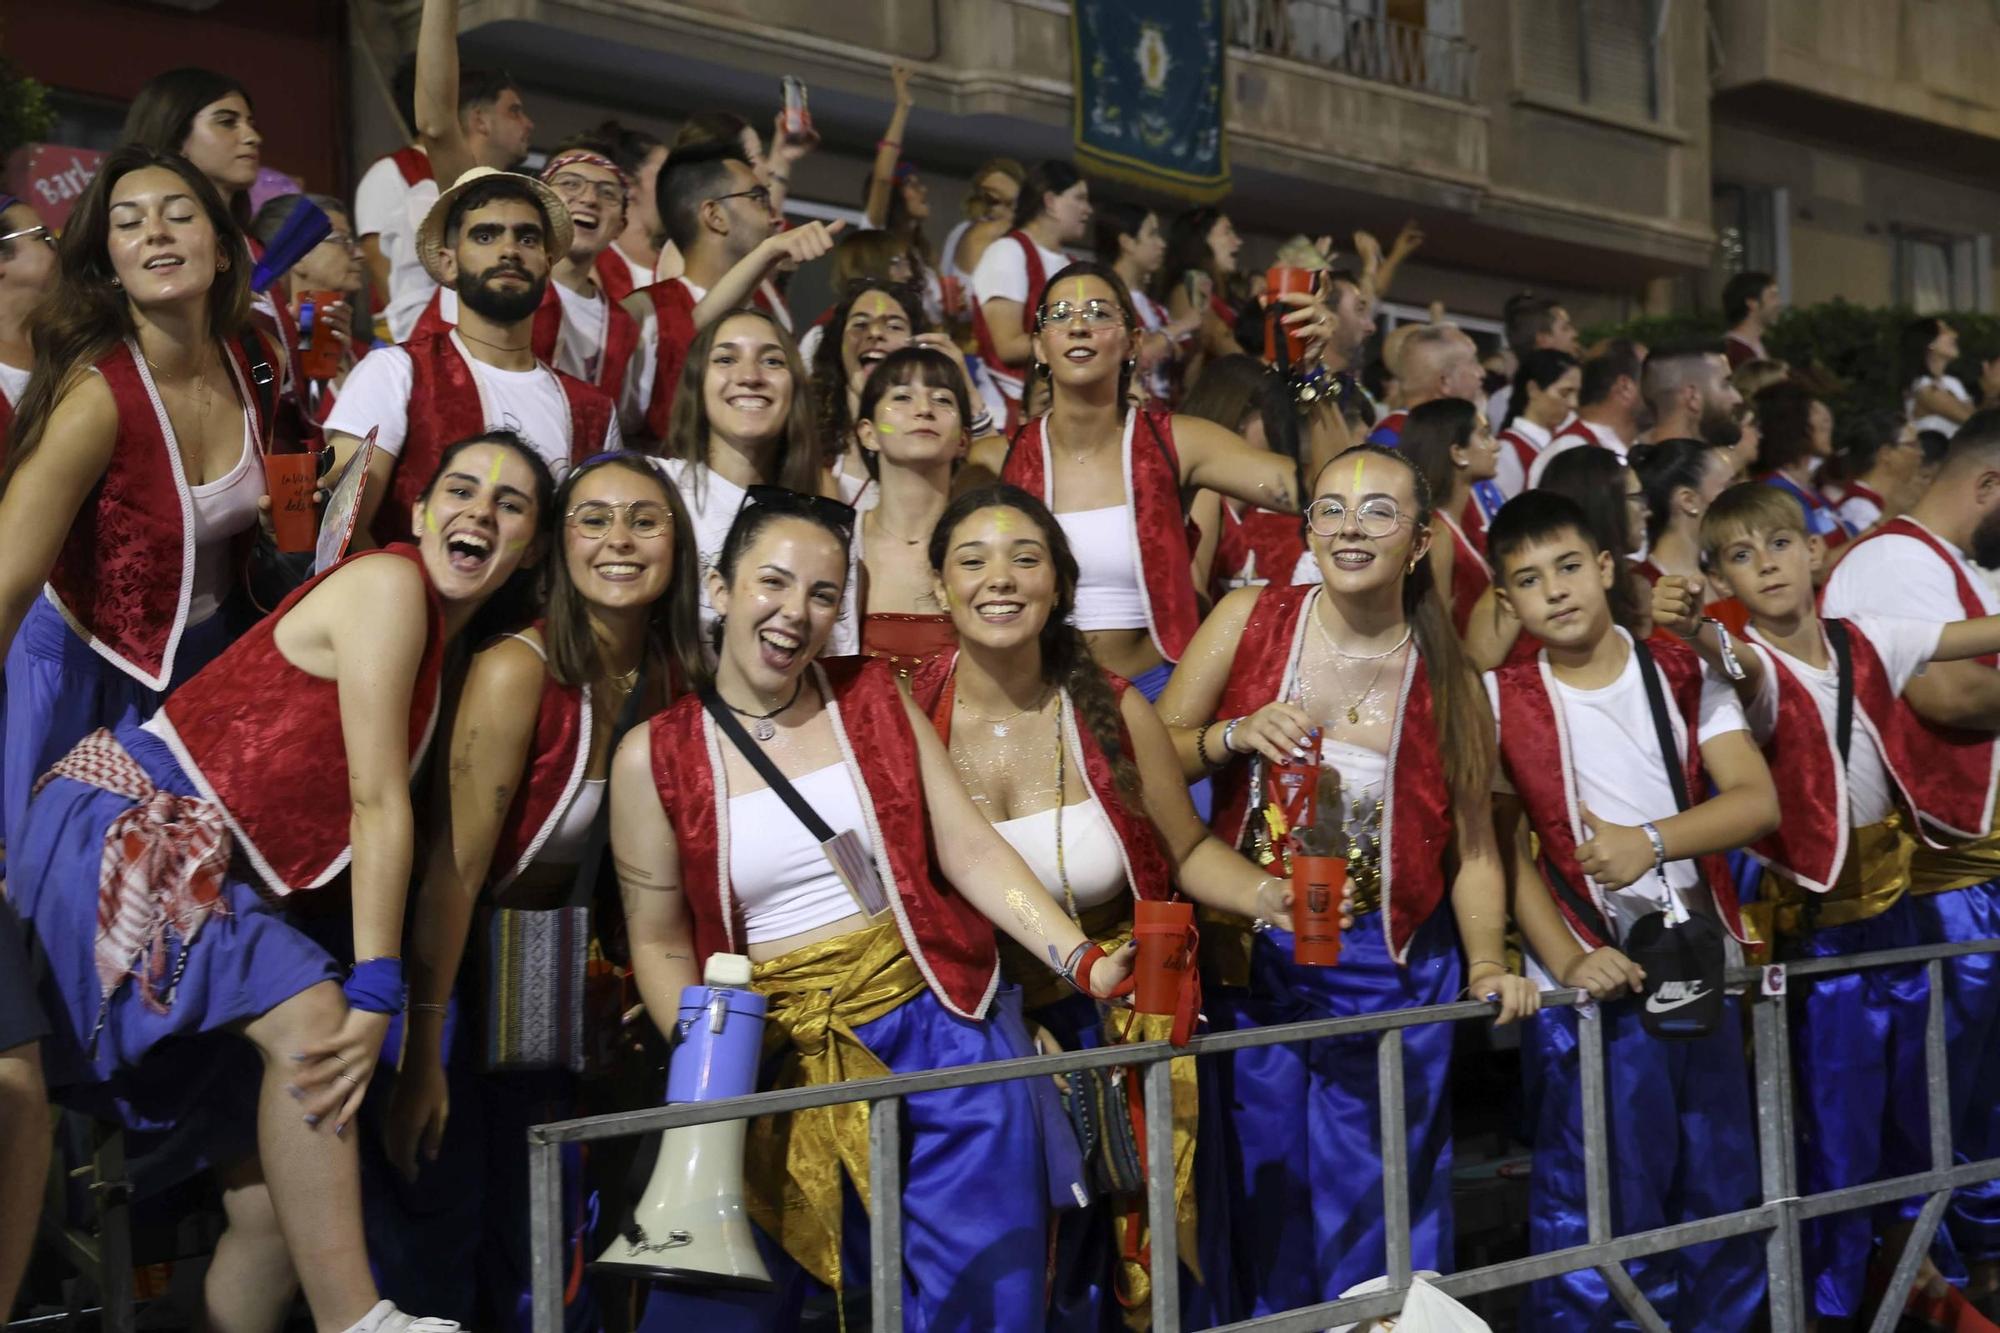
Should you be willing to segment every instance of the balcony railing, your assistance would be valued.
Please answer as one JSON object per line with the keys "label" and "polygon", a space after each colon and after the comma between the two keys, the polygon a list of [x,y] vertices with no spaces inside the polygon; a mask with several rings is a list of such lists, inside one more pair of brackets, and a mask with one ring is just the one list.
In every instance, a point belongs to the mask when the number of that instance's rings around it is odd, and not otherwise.
{"label": "balcony railing", "polygon": [[1476,47],[1464,38],[1381,17],[1369,0],[1229,0],[1226,10],[1229,44],[1260,53],[1293,59],[1360,78],[1471,102]]}

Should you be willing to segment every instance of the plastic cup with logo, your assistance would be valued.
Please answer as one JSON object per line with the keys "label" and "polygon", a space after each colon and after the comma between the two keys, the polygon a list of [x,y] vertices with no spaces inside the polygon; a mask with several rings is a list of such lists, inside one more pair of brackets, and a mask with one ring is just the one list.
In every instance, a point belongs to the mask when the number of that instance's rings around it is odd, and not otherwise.
{"label": "plastic cup with logo", "polygon": [[1195,924],[1193,904],[1185,901],[1160,901],[1142,900],[1135,903],[1135,938],[1138,950],[1135,962],[1133,1008],[1144,1014],[1176,1014],[1195,962]]}
{"label": "plastic cup with logo", "polygon": [[319,519],[313,500],[318,475],[317,456],[309,452],[267,454],[264,460],[275,542],[280,553],[297,553],[315,551],[319,530]]}
{"label": "plastic cup with logo", "polygon": [[1286,304],[1279,298],[1288,293],[1310,294],[1317,290],[1318,274],[1314,270],[1291,266],[1272,266],[1265,271],[1267,308],[1265,359],[1274,363],[1278,361],[1277,339],[1281,329],[1285,339],[1288,365],[1298,365],[1305,357],[1308,343],[1305,338],[1281,323],[1282,317],[1296,308]]}
{"label": "plastic cup with logo", "polygon": [[299,314],[300,333],[303,341],[300,353],[300,373],[305,379],[328,380],[339,374],[342,351],[333,320],[327,317],[328,309],[344,299],[343,294],[331,291],[311,291],[304,294]]}
{"label": "plastic cup with logo", "polygon": [[1339,963],[1341,951],[1341,910],[1347,875],[1347,860],[1340,857],[1296,854],[1292,857],[1293,891],[1292,913],[1294,961],[1304,965],[1333,966]]}

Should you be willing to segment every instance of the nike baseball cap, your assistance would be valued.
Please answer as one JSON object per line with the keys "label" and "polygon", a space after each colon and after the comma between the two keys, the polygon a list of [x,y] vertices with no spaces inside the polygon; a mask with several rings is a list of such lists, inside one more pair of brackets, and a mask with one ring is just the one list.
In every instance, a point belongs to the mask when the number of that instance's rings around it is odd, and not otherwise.
{"label": "nike baseball cap", "polygon": [[1723,1008],[1724,956],[1720,927],[1712,918],[1696,915],[1678,926],[1671,923],[1665,912],[1652,912],[1635,923],[1626,937],[1625,954],[1645,971],[1645,981],[1641,1001],[1641,1018],[1646,1031],[1657,1039],[1694,1040],[1712,1035],[1719,1027]]}

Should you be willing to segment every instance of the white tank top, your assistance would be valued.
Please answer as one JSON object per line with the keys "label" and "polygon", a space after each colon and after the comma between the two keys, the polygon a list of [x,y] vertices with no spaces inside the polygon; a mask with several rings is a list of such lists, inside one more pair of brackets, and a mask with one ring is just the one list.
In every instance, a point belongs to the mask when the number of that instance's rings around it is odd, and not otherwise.
{"label": "white tank top", "polygon": [[265,479],[246,413],[243,454],[228,474],[212,482],[189,487],[193,503],[193,539],[196,547],[188,624],[199,624],[216,614],[229,593],[232,579],[232,540],[258,523],[258,500],[267,493]]}
{"label": "white tank top", "polygon": [[577,866],[583,862],[593,826],[605,798],[607,779],[586,779],[582,783],[573,801],[543,844],[536,858],[538,862],[561,866]]}
{"label": "white tank top", "polygon": [[[743,916],[745,940],[752,944],[787,938],[834,922],[861,910],[833,868],[817,840],[774,790],[765,789],[729,797],[731,885]],[[853,829],[871,855],[873,851],[852,778],[843,761],[791,779],[793,787],[835,833]]]}
{"label": "white tank top", "polygon": [[1144,629],[1149,623],[1138,570],[1134,510],[1129,504],[1055,515],[1080,567],[1073,622],[1079,630]]}
{"label": "white tank top", "polygon": [[1086,910],[1112,900],[1128,890],[1126,871],[1114,830],[1094,794],[1085,800],[1061,808],[1061,867],[1057,856],[1057,807],[993,824],[995,829],[1013,846],[1058,904],[1067,910],[1069,904],[1063,887],[1065,878],[1078,910]]}

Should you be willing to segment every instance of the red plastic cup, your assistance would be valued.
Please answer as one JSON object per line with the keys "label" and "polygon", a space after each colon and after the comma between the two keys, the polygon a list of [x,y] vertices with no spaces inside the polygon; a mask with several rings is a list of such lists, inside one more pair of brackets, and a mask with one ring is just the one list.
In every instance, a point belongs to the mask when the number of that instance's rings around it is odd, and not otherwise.
{"label": "red plastic cup", "polygon": [[1333,966],[1338,964],[1341,951],[1341,909],[1348,865],[1344,858],[1295,855],[1293,859],[1293,892],[1294,961],[1305,965]]}
{"label": "red plastic cup", "polygon": [[275,540],[278,550],[287,554],[313,551],[316,546],[319,524],[313,501],[318,472],[316,455],[309,453],[276,453],[265,456],[267,488],[270,499]]}
{"label": "red plastic cup", "polygon": [[1277,359],[1277,334],[1282,329],[1286,339],[1289,363],[1295,365],[1302,361],[1307,349],[1307,341],[1282,323],[1282,317],[1297,308],[1285,304],[1278,298],[1287,293],[1310,294],[1317,289],[1318,274],[1314,270],[1291,266],[1272,266],[1265,271],[1267,307],[1265,359],[1275,363]]}
{"label": "red plastic cup", "polygon": [[300,354],[300,373],[308,380],[330,380],[339,373],[342,349],[335,332],[333,320],[327,317],[328,308],[344,299],[343,294],[332,291],[311,291],[304,294],[301,323],[305,322],[306,310],[310,311],[310,335]]}
{"label": "red plastic cup", "polygon": [[1135,903],[1135,938],[1138,946],[1133,975],[1135,983],[1132,1007],[1140,1013],[1176,1015],[1186,987],[1193,983],[1195,929],[1193,906],[1190,902],[1141,900]]}

